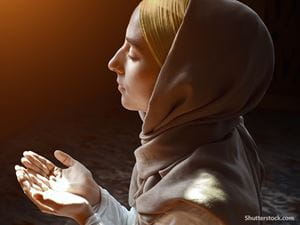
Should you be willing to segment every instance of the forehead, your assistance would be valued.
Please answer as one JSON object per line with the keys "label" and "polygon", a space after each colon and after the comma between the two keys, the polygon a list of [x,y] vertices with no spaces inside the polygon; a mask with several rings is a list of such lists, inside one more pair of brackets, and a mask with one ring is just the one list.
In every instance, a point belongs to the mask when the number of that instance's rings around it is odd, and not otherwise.
{"label": "forehead", "polygon": [[139,18],[139,5],[134,11],[130,19],[129,23],[127,27],[126,34],[126,40],[137,47],[142,49],[146,47],[146,43],[143,37],[140,25]]}

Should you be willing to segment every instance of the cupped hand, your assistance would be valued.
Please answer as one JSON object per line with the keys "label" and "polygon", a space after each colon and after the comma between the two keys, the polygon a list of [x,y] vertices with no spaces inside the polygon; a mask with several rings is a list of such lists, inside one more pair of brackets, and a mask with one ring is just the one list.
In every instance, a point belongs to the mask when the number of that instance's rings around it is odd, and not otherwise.
{"label": "cupped hand", "polygon": [[39,175],[32,171],[26,169],[20,166],[15,166],[16,173],[17,179],[21,186],[24,192],[27,196],[42,212],[59,216],[69,217],[75,220],[80,224],[85,224],[86,220],[92,215],[92,209],[90,205],[87,200],[80,196],[73,194],[69,192],[57,191],[50,188],[47,179]]}
{"label": "cupped hand", "polygon": [[54,151],[54,157],[68,168],[63,169],[57,166],[49,160],[42,156],[34,152],[30,151],[25,151],[21,160],[22,164],[28,169],[42,177],[47,178],[43,181],[53,190],[63,192],[68,192],[72,194],[78,195],[86,199],[92,206],[100,202],[101,197],[99,187],[95,181],[90,171],[82,164],[76,160],[66,153],[59,150]]}

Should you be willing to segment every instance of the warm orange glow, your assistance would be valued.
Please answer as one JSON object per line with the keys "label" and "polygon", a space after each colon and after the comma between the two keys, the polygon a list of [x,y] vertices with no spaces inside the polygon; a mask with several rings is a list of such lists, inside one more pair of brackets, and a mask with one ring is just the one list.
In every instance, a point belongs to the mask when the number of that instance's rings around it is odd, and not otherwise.
{"label": "warm orange glow", "polygon": [[122,41],[130,13],[138,1],[122,1],[118,2],[110,1],[82,1],[76,0],[72,1],[46,0],[0,0],[0,7],[0,111],[1,126],[0,131],[0,140],[13,131],[22,127],[46,112],[55,111],[59,108],[66,107],[93,99],[97,99],[104,95],[112,97],[112,93],[117,94],[114,75],[107,70],[107,62]]}

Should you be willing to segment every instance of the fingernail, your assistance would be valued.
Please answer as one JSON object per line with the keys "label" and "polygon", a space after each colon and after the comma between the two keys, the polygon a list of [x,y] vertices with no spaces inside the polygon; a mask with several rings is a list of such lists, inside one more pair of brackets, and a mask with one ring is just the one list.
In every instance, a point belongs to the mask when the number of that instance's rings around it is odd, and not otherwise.
{"label": "fingernail", "polygon": [[17,170],[21,169],[21,166],[17,165],[16,164],[14,168],[16,169],[14,170]]}

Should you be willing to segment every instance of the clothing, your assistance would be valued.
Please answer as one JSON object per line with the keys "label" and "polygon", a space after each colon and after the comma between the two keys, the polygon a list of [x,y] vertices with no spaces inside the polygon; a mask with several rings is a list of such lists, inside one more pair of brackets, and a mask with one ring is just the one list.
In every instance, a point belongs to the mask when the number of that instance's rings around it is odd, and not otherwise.
{"label": "clothing", "polygon": [[100,188],[101,192],[101,203],[94,206],[93,208],[94,214],[87,220],[86,225],[133,225],[136,217],[136,213],[134,208],[133,208],[129,211],[117,201],[114,197],[110,195],[108,191],[102,188]]}
{"label": "clothing", "polygon": [[[117,201],[114,197],[110,195],[108,191],[102,188],[101,189],[101,203],[93,207],[95,213],[90,217],[86,223],[86,225],[134,225],[136,220],[137,214],[134,208],[129,211]],[[183,207],[179,205],[167,214],[161,217],[155,224],[158,225],[168,225],[174,223],[180,224],[199,225],[219,225],[207,212],[203,211],[200,218],[199,216],[199,212],[194,210],[193,207],[187,206]],[[188,218],[188,221],[185,219]],[[201,221],[198,219],[201,218]]]}
{"label": "clothing", "polygon": [[157,0],[143,0],[139,6],[139,18],[141,30],[144,38],[152,55],[156,61],[159,66],[161,67],[166,57],[174,39],[179,28],[182,22],[189,0],[163,0],[165,1]]}
{"label": "clothing", "polygon": [[[265,93],[272,79],[274,64],[274,51],[270,34],[258,15],[245,5],[235,0],[190,0],[185,16],[159,74],[146,113],[140,112],[143,124],[140,136],[142,145],[135,150],[136,164],[133,170],[129,193],[129,203],[137,212],[136,224],[141,225],[153,224],[179,207],[184,208],[190,207],[200,221],[204,210],[222,224],[231,225],[258,225],[258,221],[244,221],[246,215],[261,215],[261,204],[260,189],[263,176],[263,170],[255,143],[244,125],[242,116],[257,106]],[[173,225],[181,223],[169,222]]]}
{"label": "clothing", "polygon": [[[139,112],[143,123],[142,130],[140,134],[141,144],[135,151],[136,163],[133,170],[129,192],[129,204],[134,210],[129,212],[113,200],[108,202],[112,205],[98,211],[98,222],[102,219],[103,225],[118,224],[128,224],[129,218],[135,218],[135,225],[199,225],[204,224],[215,225],[259,225],[260,221],[245,221],[245,215],[258,216],[262,213],[260,190],[263,177],[263,168],[257,152],[257,146],[244,125],[243,116],[259,104],[271,81],[274,67],[274,51],[270,34],[258,15],[245,5],[235,0],[190,0],[183,20],[160,71],[146,112]],[[116,217],[118,222],[112,222]],[[132,216],[133,211],[136,216]]]}

